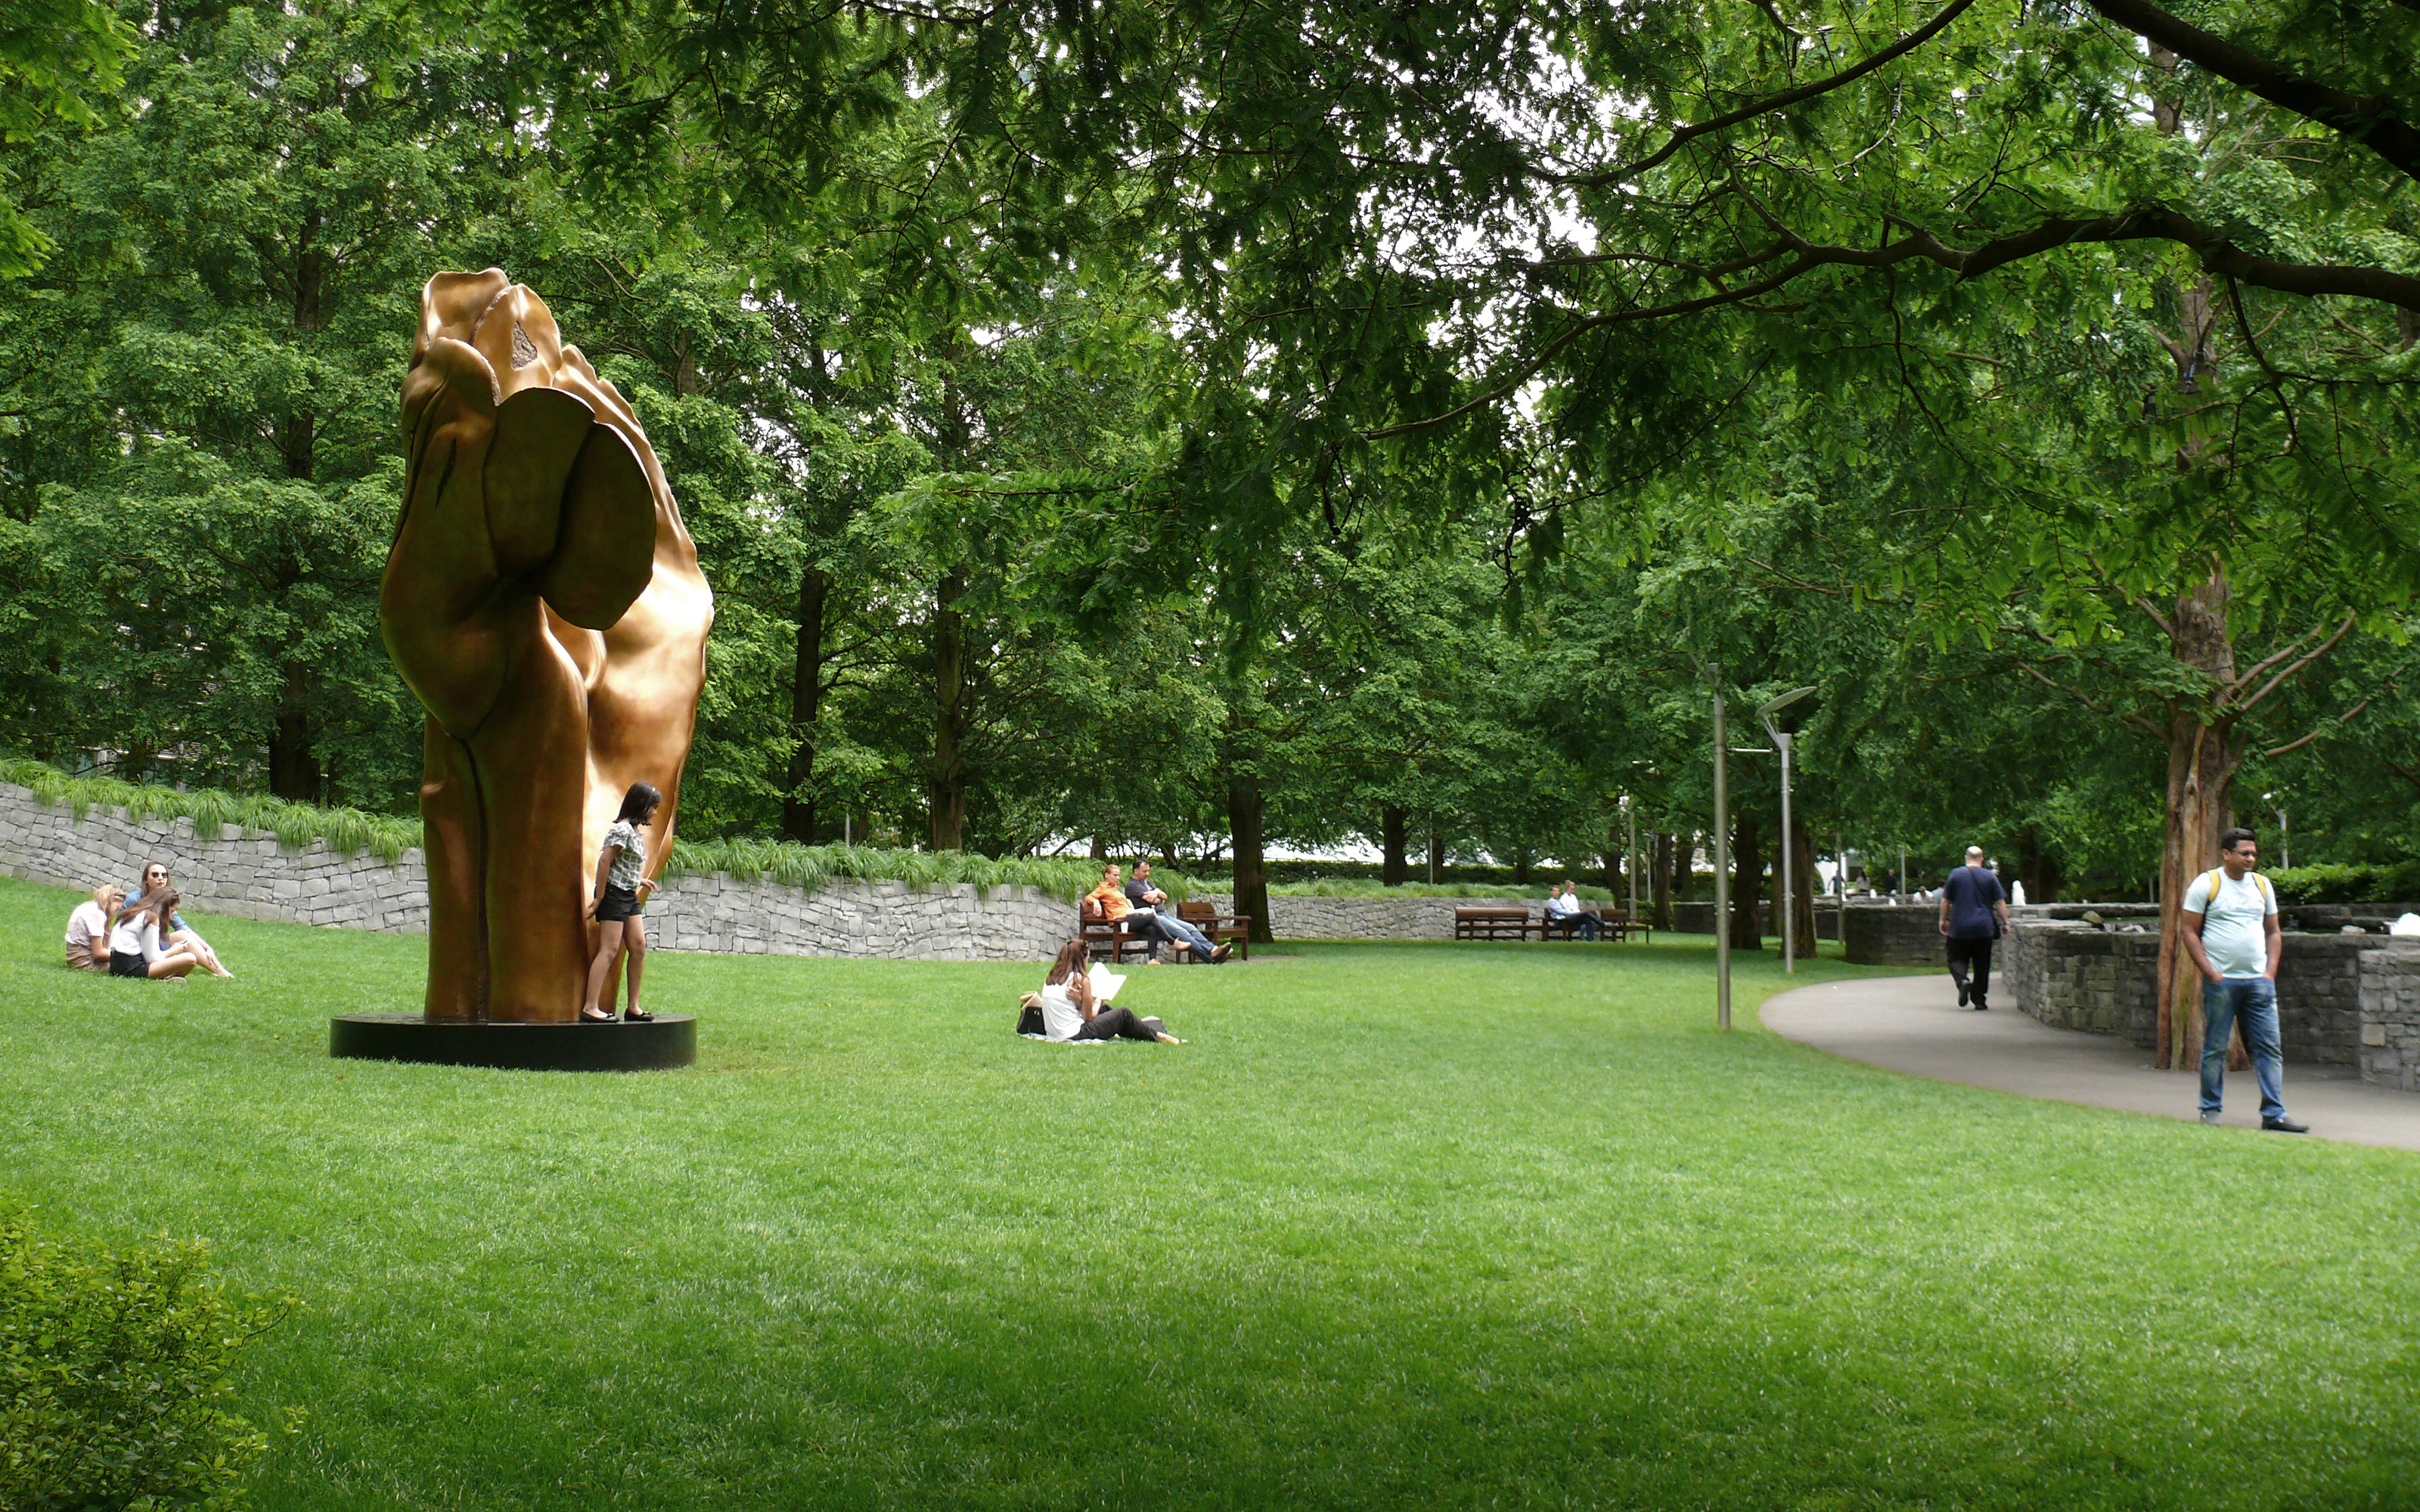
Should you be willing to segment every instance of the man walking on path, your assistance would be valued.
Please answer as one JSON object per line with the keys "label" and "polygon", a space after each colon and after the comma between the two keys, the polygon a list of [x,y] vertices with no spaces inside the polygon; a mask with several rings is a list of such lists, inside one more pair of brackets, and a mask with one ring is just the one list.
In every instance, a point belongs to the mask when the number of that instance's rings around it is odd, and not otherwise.
{"label": "man walking on path", "polygon": [[2204,1038],[2200,1069],[2200,1117],[2204,1123],[2217,1123],[2221,1115],[2226,1058],[2233,1026],[2240,1019],[2259,1087],[2263,1130],[2300,1134],[2308,1127],[2288,1118],[2281,1100],[2282,1057],[2275,983],[2282,943],[2276,901],[2268,881],[2255,873],[2257,841],[2251,830],[2235,827],[2220,837],[2222,867],[2194,880],[2182,900],[2180,924],[2181,942],[2202,975]]}
{"label": "man walking on path", "polygon": [[[1940,930],[1946,939],[1948,970],[1958,988],[1959,1005],[1987,1011],[1993,946],[2008,922],[2007,896],[1996,875],[1983,866],[1984,854],[1979,846],[1970,846],[1965,853],[1965,865],[1951,872],[1941,893]],[[1971,990],[1967,977],[1970,964],[1974,972]]]}

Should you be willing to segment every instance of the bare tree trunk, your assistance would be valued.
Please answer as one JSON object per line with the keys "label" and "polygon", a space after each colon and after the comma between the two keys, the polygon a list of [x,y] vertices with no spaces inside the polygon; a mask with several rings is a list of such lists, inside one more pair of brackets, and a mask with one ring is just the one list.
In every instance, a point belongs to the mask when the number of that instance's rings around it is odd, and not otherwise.
{"label": "bare tree trunk", "polygon": [[790,758],[783,801],[783,832],[786,838],[806,845],[816,842],[817,803],[810,789],[816,746],[824,654],[824,633],[830,581],[827,575],[811,565],[803,569],[799,591],[793,685],[790,713],[791,734],[796,744]]}
{"label": "bare tree trunk", "polygon": [[966,806],[966,738],[970,712],[968,706],[968,648],[963,618],[955,607],[967,591],[963,572],[954,571],[944,576],[938,584],[935,624],[935,748],[927,783],[931,847],[935,852],[963,850]]}
{"label": "bare tree trunk", "polygon": [[1814,845],[1802,813],[1793,810],[1792,828],[1792,927],[1795,954],[1801,960],[1813,959],[1817,953],[1817,938],[1815,903],[1817,877],[1814,862]]}
{"label": "bare tree trunk", "polygon": [[1604,885],[1619,905],[1623,896],[1623,871],[1634,863],[1626,853],[1622,832],[1621,812],[1618,808],[1608,819],[1606,830],[1607,843],[1602,855]]}
{"label": "bare tree trunk", "polygon": [[[2192,879],[2217,865],[2217,836],[2232,815],[2232,779],[2244,752],[2230,719],[2210,724],[2202,701],[2180,699],[2172,702],[2167,728],[2168,763],[2161,881],[2161,933],[2156,1064],[2165,1070],[2197,1070],[2202,1048],[2199,976],[2181,942],[2181,904]],[[2180,663],[2224,685],[2235,681],[2235,660],[2227,625],[2229,584],[2222,572],[2178,599],[2171,625],[2171,651]]]}
{"label": "bare tree trunk", "polygon": [[1427,881],[1433,885],[1440,884],[1445,864],[1445,846],[1441,833],[1433,825],[1428,835],[1427,858]]}
{"label": "bare tree trunk", "polygon": [[1249,917],[1249,938],[1253,943],[1272,942],[1263,830],[1264,801],[1257,778],[1231,777],[1226,793],[1233,854],[1233,911]]}
{"label": "bare tree trunk", "polygon": [[1653,863],[1652,874],[1652,929],[1668,931],[1672,928],[1671,914],[1673,872],[1677,838],[1669,832],[1658,832],[1653,839]]}
{"label": "bare tree trunk", "polygon": [[1399,805],[1384,805],[1381,813],[1382,864],[1382,885],[1392,887],[1405,884],[1408,880],[1406,851],[1407,811]]}
{"label": "bare tree trunk", "polygon": [[301,662],[287,665],[278,710],[269,748],[271,791],[275,796],[292,802],[317,804],[322,801],[321,769],[313,747],[309,719],[309,673]]}
{"label": "bare tree trunk", "polygon": [[1764,865],[1761,851],[1761,836],[1757,818],[1749,812],[1735,814],[1732,845],[1733,873],[1729,927],[1732,950],[1761,950],[1763,933],[1761,908]]}

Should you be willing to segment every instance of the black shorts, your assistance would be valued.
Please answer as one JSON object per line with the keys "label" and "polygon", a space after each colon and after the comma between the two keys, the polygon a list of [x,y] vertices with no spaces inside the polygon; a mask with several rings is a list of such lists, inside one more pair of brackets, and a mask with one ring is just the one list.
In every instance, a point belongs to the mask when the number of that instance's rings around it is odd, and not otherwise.
{"label": "black shorts", "polygon": [[148,973],[147,958],[139,952],[125,952],[112,951],[109,971],[112,976],[147,979]]}
{"label": "black shorts", "polygon": [[635,890],[609,886],[594,915],[599,922],[625,921],[638,916],[642,910]]}

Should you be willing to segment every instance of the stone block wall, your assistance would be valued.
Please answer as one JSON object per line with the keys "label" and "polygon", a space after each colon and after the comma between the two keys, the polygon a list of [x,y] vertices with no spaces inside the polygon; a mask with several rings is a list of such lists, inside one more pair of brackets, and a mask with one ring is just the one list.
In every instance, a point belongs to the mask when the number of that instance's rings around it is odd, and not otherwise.
{"label": "stone block wall", "polygon": [[2420,940],[2399,939],[2382,947],[2375,945],[2360,953],[2360,1068],[2363,1078],[2410,1091],[2420,1091]]}
{"label": "stone block wall", "polygon": [[[167,863],[190,915],[218,915],[407,933],[427,933],[427,890],[421,852],[410,849],[392,866],[368,854],[339,855],[318,841],[300,852],[283,850],[274,836],[227,825],[217,836],[198,836],[191,820],[132,819],[121,810],[93,806],[79,822],[70,807],[44,805],[25,788],[0,783],[0,873],[88,891],[105,880],[135,885],[147,860]],[[720,952],[943,960],[1047,960],[1076,930],[1076,909],[1032,888],[913,887],[902,883],[830,882],[810,894],[771,880],[741,881],[718,873],[672,879],[651,899],[646,915],[651,940],[673,949]]]}
{"label": "stone block wall", "polygon": [[356,928],[389,933],[426,933],[427,917],[426,872],[418,850],[407,851],[394,866],[366,854],[342,856],[318,841],[300,852],[283,850],[273,835],[227,825],[210,836],[197,834],[192,819],[130,818],[123,810],[93,806],[79,822],[70,806],[43,804],[26,788],[0,783],[0,872],[88,892],[107,881],[133,888],[147,861],[166,863],[188,912]]}
{"label": "stone block wall", "polygon": [[[1543,900],[1465,898],[1336,898],[1275,895],[1270,898],[1270,932],[1279,939],[1329,940],[1351,939],[1450,940],[1453,935],[1453,912],[1458,907],[1528,907],[1534,920],[1543,911]],[[1221,913],[1233,912],[1233,895],[1221,893],[1195,893],[1193,902],[1207,902]]]}
{"label": "stone block wall", "polygon": [[1939,925],[1939,906],[1934,903],[1852,903],[1846,908],[1840,929],[1845,959],[1853,964],[1875,965],[1925,965],[1941,964],[1945,958]]}
{"label": "stone block wall", "polygon": [[[2149,1050],[2156,1045],[2159,935],[2148,930],[2134,933],[2105,932],[2075,920],[2018,917],[1995,951],[1995,995],[2049,1026],[2118,1037]],[[2288,933],[2283,936],[2278,989],[2284,1058],[2292,1063],[2352,1066],[2359,1061],[2363,1037],[2363,964],[2380,943],[2376,936]]]}
{"label": "stone block wall", "polygon": [[2088,924],[2066,920],[2017,918],[1994,950],[1994,995],[2005,1006],[2012,1006],[2051,1026],[2118,1037],[2148,1049],[2156,1047],[2158,934],[2104,933]]}

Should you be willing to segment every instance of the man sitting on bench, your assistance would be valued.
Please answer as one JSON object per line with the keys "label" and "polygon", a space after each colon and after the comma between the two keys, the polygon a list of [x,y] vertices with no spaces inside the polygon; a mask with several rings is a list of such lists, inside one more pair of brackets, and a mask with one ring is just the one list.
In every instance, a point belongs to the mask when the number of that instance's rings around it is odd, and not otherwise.
{"label": "man sitting on bench", "polygon": [[1120,870],[1114,863],[1104,868],[1104,885],[1090,895],[1102,901],[1102,917],[1111,922],[1125,921],[1128,932],[1148,935],[1147,964],[1157,965],[1159,943],[1183,944],[1192,951],[1195,959],[1215,964],[1223,963],[1232,951],[1232,945],[1222,944],[1215,948],[1198,928],[1165,911],[1166,894],[1149,884],[1149,862],[1137,861],[1134,880],[1119,887]]}
{"label": "man sitting on bench", "polygon": [[1577,892],[1576,883],[1567,882],[1551,890],[1545,907],[1548,918],[1563,922],[1566,927],[1577,931],[1584,940],[1597,939],[1601,927],[1601,921],[1597,915],[1584,907]]}

